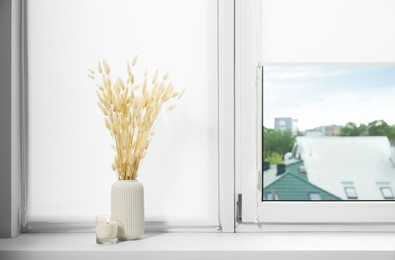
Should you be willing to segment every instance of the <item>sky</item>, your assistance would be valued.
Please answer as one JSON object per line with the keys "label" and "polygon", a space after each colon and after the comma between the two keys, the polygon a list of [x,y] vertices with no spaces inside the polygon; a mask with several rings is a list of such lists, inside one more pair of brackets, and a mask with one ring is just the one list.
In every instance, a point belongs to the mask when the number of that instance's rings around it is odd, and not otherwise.
{"label": "sky", "polygon": [[302,131],[321,126],[336,124],[344,126],[347,122],[362,123],[366,124],[372,121],[382,119],[391,125],[395,124],[395,66],[264,66],[263,90],[264,100],[264,110],[263,123],[265,127],[274,128],[274,117],[291,117],[298,120],[299,130]]}

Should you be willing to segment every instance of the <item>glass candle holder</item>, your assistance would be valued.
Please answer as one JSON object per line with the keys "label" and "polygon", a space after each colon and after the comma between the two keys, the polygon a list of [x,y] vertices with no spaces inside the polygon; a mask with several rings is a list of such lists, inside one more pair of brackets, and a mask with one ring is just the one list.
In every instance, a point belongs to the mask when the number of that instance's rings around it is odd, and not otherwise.
{"label": "glass candle holder", "polygon": [[117,243],[118,239],[117,232],[118,234],[118,221],[110,216],[106,216],[104,215],[102,216],[97,216],[96,219],[96,240],[97,244],[113,244]]}

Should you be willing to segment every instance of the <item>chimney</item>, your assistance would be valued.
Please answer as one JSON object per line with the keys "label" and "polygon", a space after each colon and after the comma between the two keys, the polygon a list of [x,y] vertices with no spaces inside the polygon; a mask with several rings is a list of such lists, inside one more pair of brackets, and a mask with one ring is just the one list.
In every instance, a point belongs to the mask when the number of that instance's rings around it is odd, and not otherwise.
{"label": "chimney", "polygon": [[286,171],[286,165],[284,163],[280,163],[278,164],[277,165],[277,172],[276,176],[278,176],[282,174]]}
{"label": "chimney", "polygon": [[265,159],[263,166],[263,171],[265,171],[269,169],[270,169],[270,165],[269,161],[266,161]]}

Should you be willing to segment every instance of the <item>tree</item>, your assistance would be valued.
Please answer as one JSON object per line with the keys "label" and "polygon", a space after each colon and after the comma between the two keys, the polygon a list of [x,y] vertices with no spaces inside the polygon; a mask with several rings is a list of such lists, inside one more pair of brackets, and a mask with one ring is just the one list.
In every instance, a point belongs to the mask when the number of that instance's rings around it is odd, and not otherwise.
{"label": "tree", "polygon": [[340,131],[339,136],[386,136],[391,139],[395,138],[395,126],[391,126],[387,124],[384,120],[376,120],[371,122],[367,125],[361,123],[358,127],[355,123],[351,122],[347,123],[344,127],[342,127]]}
{"label": "tree", "polygon": [[293,146],[295,142],[295,137],[293,136],[291,131],[277,131],[272,129],[264,128],[263,131],[263,154],[265,159],[271,158],[273,162],[278,161],[278,157],[281,156],[282,159],[286,153],[292,151]]}
{"label": "tree", "polygon": [[363,135],[366,131],[366,125],[362,124],[358,127],[354,122],[348,122],[345,126],[340,129],[340,130],[339,136],[358,136]]}
{"label": "tree", "polygon": [[369,123],[368,126],[368,130],[369,136],[386,136],[390,138],[394,138],[394,127],[389,126],[384,120],[376,120],[374,121]]}
{"label": "tree", "polygon": [[271,165],[278,164],[282,162],[283,160],[283,156],[278,153],[274,152],[270,154],[269,154],[266,159]]}

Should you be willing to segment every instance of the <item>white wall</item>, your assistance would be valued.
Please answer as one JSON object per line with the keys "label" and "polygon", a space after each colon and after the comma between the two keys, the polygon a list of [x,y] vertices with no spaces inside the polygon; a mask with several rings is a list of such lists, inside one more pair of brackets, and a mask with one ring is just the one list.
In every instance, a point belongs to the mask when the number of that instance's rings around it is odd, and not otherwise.
{"label": "white wall", "polygon": [[19,234],[20,226],[21,175],[21,155],[20,100],[20,38],[20,25],[19,21],[20,17],[20,1],[15,0],[0,1],[0,69],[0,120],[1,124],[0,133],[0,204],[1,209],[0,214],[0,237],[13,237]]}
{"label": "white wall", "polygon": [[12,4],[11,0],[0,2],[0,61],[1,65],[0,76],[1,79],[0,84],[0,118],[1,122],[0,143],[1,154],[0,159],[1,170],[0,175],[0,182],[1,186],[0,191],[0,204],[2,209],[0,213],[0,237],[7,237],[11,236],[11,165],[11,126],[11,98],[10,100],[11,92],[11,8]]}
{"label": "white wall", "polygon": [[20,220],[21,222],[21,188],[22,166],[22,152],[21,121],[21,70],[22,72],[21,63],[21,0],[12,0],[12,43],[11,56],[12,54],[11,73],[12,80],[11,89],[11,110],[12,108],[11,117],[11,161],[12,165],[11,172],[12,175],[11,180],[12,197],[11,216],[12,221],[11,226],[11,235],[13,237],[20,233],[21,227]]}

